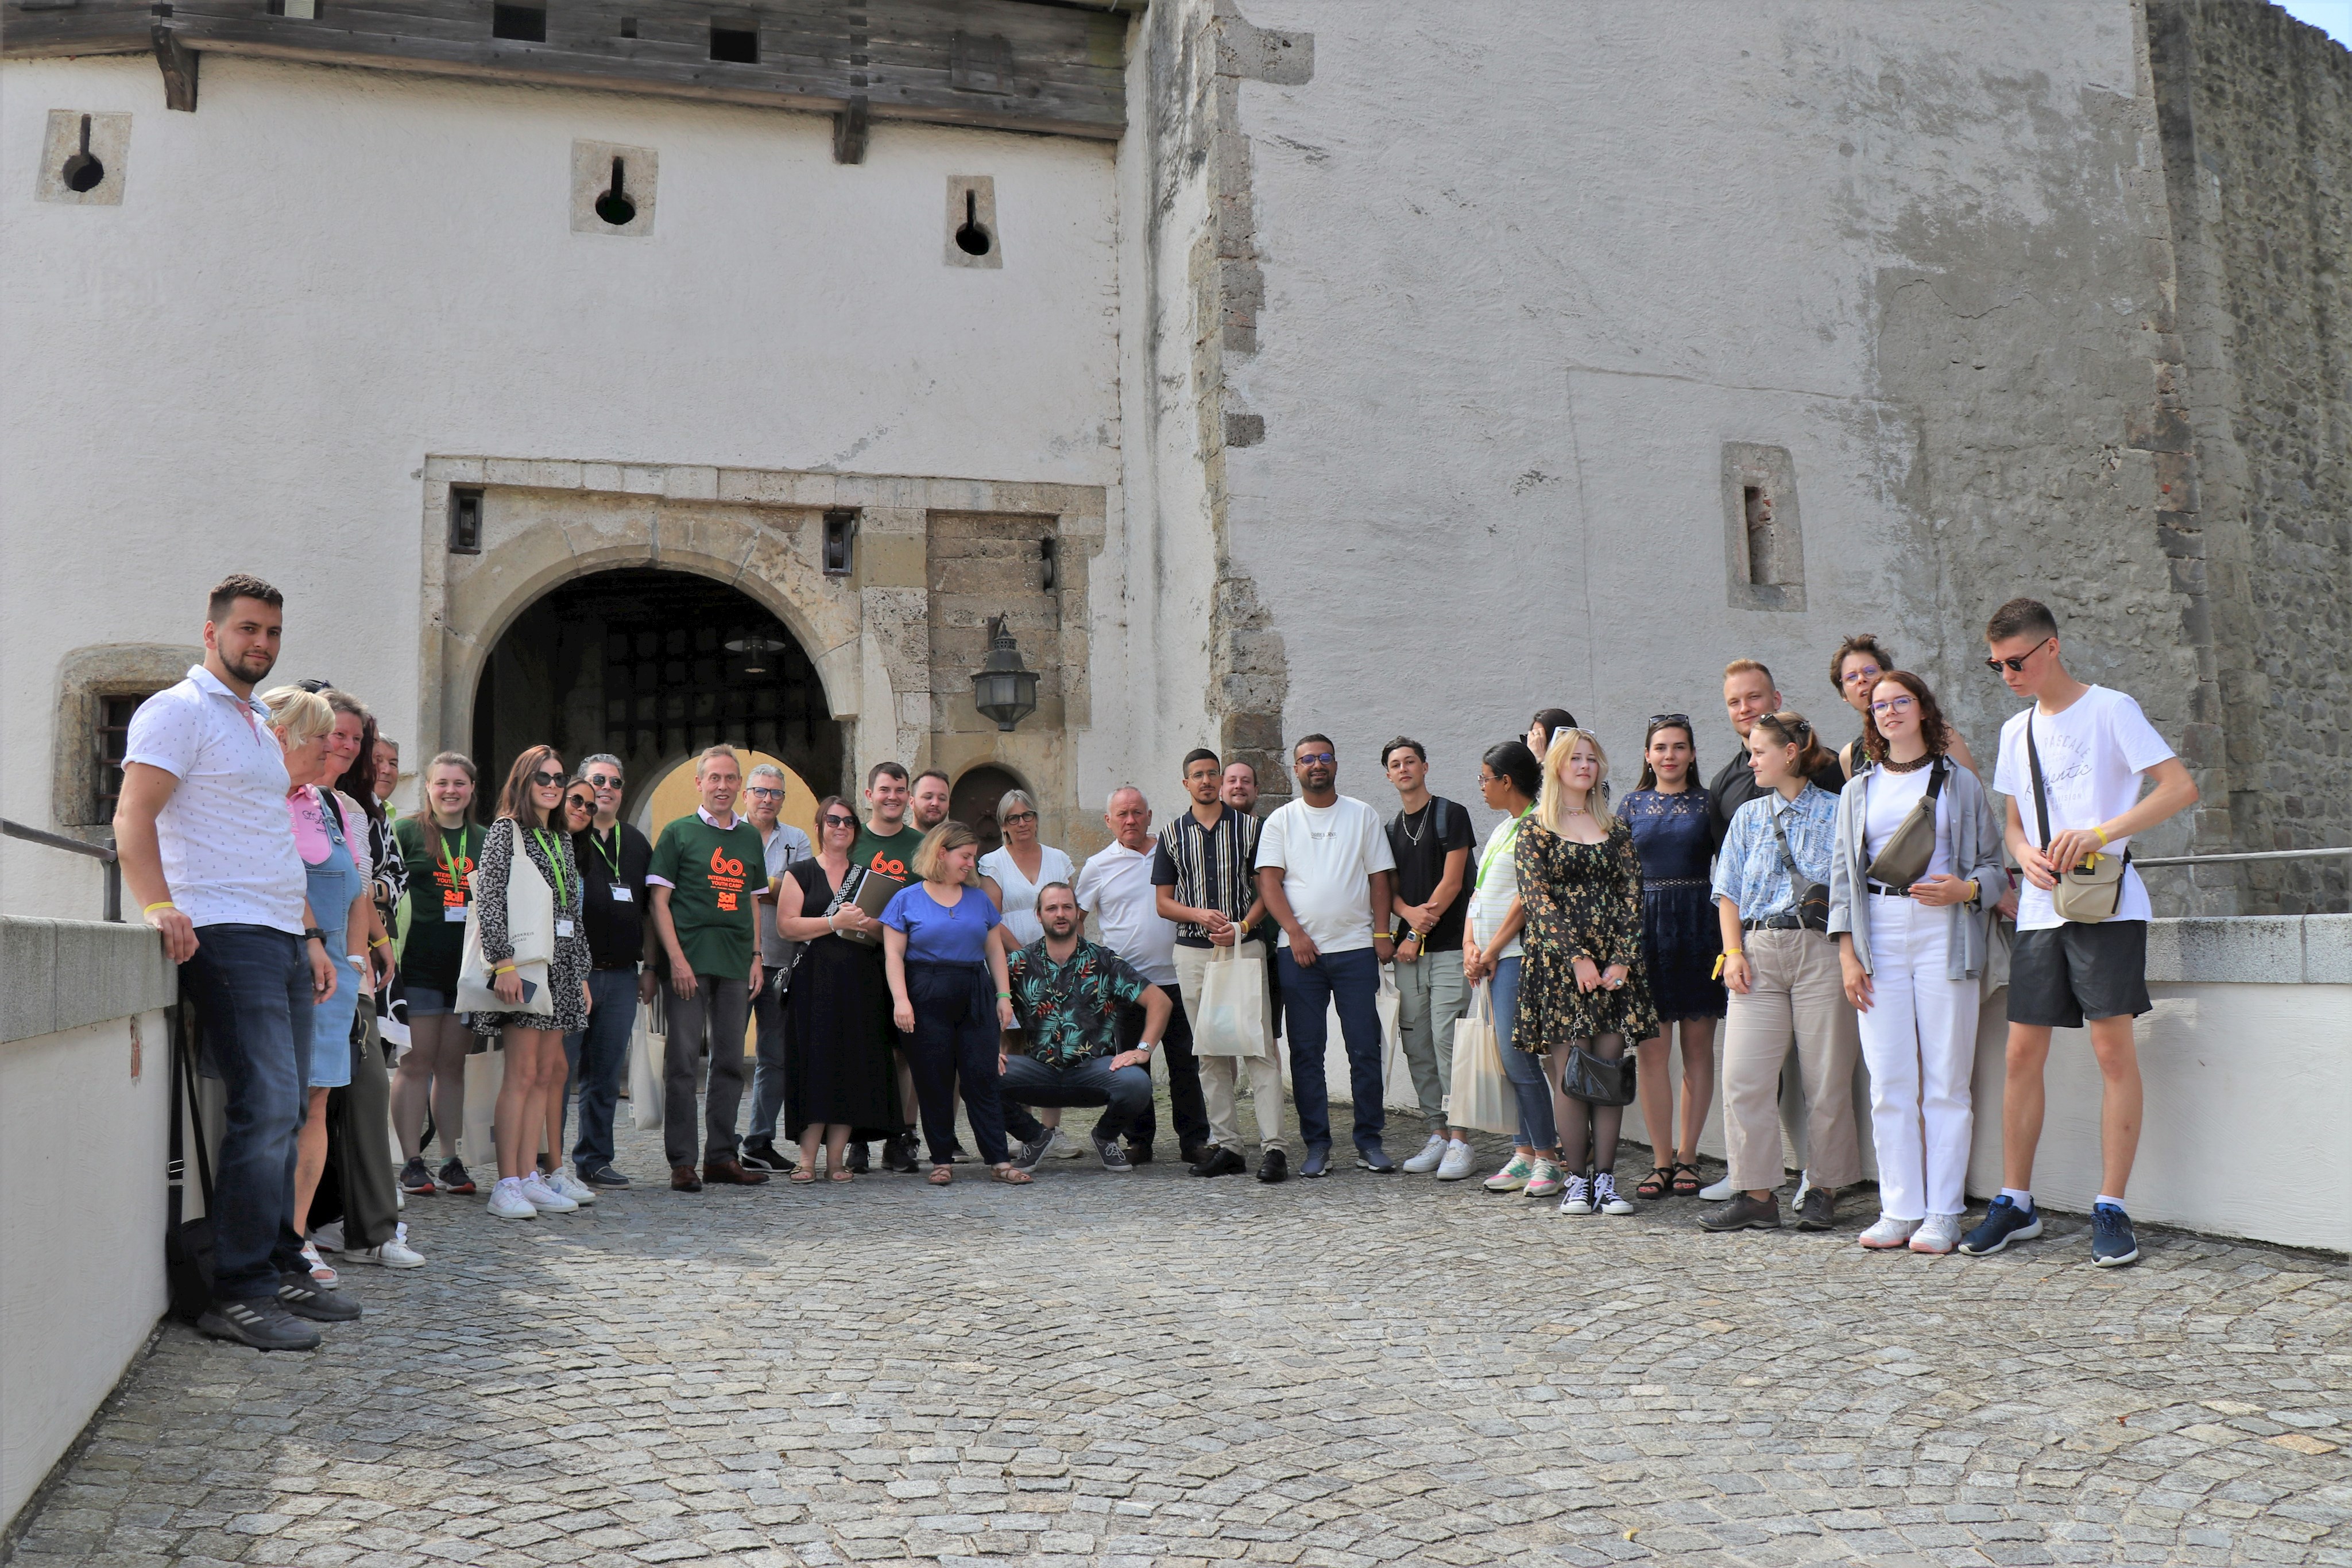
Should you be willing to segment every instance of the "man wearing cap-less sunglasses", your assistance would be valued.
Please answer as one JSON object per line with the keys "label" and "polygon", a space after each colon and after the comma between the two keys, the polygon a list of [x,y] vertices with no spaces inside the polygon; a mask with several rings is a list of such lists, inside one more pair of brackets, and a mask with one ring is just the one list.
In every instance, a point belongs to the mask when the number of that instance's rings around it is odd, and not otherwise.
{"label": "man wearing cap-less sunglasses", "polygon": [[583,921],[591,952],[590,1012],[586,1030],[566,1036],[565,1045],[578,1085],[579,1125],[572,1155],[579,1178],[593,1187],[626,1188],[630,1180],[614,1167],[614,1124],[620,1084],[640,1005],[651,999],[656,977],[642,961],[657,957],[645,917],[652,846],[636,828],[618,821],[626,786],[619,759],[602,754],[587,758],[579,776],[594,793],[594,813],[588,827],[573,836],[574,859],[581,871],[584,894]]}

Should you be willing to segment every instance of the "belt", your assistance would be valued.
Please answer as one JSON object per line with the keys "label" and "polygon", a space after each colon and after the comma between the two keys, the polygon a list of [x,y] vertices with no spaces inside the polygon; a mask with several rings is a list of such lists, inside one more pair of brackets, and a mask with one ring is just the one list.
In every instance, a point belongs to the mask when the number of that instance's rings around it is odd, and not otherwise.
{"label": "belt", "polygon": [[1786,913],[1752,920],[1742,920],[1742,929],[1750,931],[1760,929],[1802,929],[1801,919],[1795,913]]}
{"label": "belt", "polygon": [[638,968],[638,961],[632,959],[624,961],[597,962],[592,965],[593,970],[601,972],[622,970],[635,970]]}
{"label": "belt", "polygon": [[1874,882],[1866,882],[1867,892],[1874,895],[1897,897],[1909,897],[1913,895],[1913,889],[1907,886],[1899,888],[1882,884]]}

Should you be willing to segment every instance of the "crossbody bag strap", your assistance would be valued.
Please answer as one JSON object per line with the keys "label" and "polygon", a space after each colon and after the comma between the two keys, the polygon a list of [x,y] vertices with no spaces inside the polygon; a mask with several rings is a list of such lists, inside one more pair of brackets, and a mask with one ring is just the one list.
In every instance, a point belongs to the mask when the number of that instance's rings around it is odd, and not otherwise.
{"label": "crossbody bag strap", "polygon": [[2026,735],[2030,771],[2041,838],[2040,847],[2046,852],[2052,837],[2046,801],[2045,785],[2033,732],[2032,709],[2027,711]]}
{"label": "crossbody bag strap", "polygon": [[1813,880],[1804,874],[1795,861],[1780,821],[1780,812],[1773,811],[1769,814],[1780,853],[1792,878],[1810,882]]}

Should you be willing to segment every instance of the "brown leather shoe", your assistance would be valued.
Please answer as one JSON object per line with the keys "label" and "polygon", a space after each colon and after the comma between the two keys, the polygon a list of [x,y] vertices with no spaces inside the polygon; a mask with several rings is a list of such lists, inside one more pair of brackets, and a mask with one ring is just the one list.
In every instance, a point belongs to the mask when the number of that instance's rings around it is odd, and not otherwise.
{"label": "brown leather shoe", "polygon": [[760,1185],[770,1179],[767,1172],[749,1170],[733,1158],[706,1160],[703,1168],[704,1182],[718,1185]]}
{"label": "brown leather shoe", "polygon": [[672,1166],[670,1183],[672,1190],[685,1192],[700,1192],[704,1186],[691,1164]]}

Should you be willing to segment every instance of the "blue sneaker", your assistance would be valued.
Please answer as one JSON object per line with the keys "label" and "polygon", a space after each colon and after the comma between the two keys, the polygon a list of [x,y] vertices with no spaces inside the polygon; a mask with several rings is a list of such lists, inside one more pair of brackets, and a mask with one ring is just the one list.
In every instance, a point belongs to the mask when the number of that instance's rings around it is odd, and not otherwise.
{"label": "blue sneaker", "polygon": [[1398,1174],[1400,1166],[1389,1156],[1379,1140],[1359,1147],[1357,1162],[1359,1168],[1377,1174]]}
{"label": "blue sneaker", "polygon": [[2093,1258],[2095,1266],[2102,1268],[2122,1267],[2136,1263],[2140,1256],[2131,1221],[2122,1207],[2110,1204],[2096,1204],[2093,1213]]}
{"label": "blue sneaker", "polygon": [[2038,1207],[2021,1210],[2008,1196],[1999,1196],[1990,1207],[1984,1219],[1960,1240],[1958,1250],[1969,1256],[1985,1256],[2000,1250],[2011,1241],[2038,1239],[2043,1232]]}

